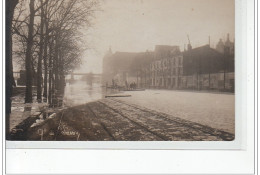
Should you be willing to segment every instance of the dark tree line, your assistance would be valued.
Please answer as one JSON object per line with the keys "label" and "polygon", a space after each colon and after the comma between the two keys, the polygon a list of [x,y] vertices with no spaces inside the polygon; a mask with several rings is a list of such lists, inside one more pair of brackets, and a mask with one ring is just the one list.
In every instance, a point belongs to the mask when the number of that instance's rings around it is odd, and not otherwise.
{"label": "dark tree line", "polygon": [[[13,59],[15,56],[15,62],[25,67],[26,75],[26,82],[25,103],[32,103],[33,94],[32,89],[35,81],[37,88],[37,98],[38,102],[42,102],[42,100],[47,100],[50,105],[52,105],[54,96],[63,92],[66,74],[71,71],[81,63],[81,52],[87,48],[82,42],[83,35],[82,30],[85,30],[89,28],[95,12],[98,8],[98,0],[7,0],[6,3],[6,105],[7,118],[9,122],[9,115],[11,111],[11,101],[12,89],[14,80],[13,75]],[[10,126],[8,122],[6,126]]]}
{"label": "dark tree line", "polygon": [[14,14],[14,10],[17,4],[18,4],[18,0],[7,0],[6,3],[6,16],[5,20],[6,24],[6,60],[5,58],[6,64],[6,107],[6,135],[8,138],[9,128],[10,118],[9,118],[11,111],[11,99],[13,83],[14,79],[13,74],[12,53],[12,21]]}

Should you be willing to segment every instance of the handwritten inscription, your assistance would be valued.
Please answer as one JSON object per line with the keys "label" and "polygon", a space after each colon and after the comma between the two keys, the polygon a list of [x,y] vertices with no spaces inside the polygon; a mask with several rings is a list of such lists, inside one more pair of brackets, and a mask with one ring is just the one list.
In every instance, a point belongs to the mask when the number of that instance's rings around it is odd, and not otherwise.
{"label": "handwritten inscription", "polygon": [[73,136],[79,135],[79,132],[75,131],[62,131],[62,133],[61,131],[62,135]]}
{"label": "handwritten inscription", "polygon": [[69,127],[66,123],[62,122],[59,127],[58,129],[59,129],[62,135],[67,136],[75,136],[77,140],[79,140],[80,134],[79,132],[74,130],[73,128]]}

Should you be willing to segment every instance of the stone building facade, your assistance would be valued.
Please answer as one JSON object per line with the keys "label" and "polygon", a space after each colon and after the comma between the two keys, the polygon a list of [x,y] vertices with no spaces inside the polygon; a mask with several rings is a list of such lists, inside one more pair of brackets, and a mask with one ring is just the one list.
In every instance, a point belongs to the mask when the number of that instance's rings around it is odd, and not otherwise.
{"label": "stone building facade", "polygon": [[178,87],[180,83],[180,79],[183,73],[183,66],[182,61],[183,63],[183,57],[178,46],[164,46],[160,45],[155,47],[155,56],[153,60],[149,65],[150,69],[151,75],[150,87],[155,88],[168,88],[166,89],[174,88],[178,88]]}
{"label": "stone building facade", "polygon": [[104,57],[103,64],[103,84],[111,86],[115,83],[120,87],[124,87],[131,83],[136,83],[138,88],[148,88],[171,89],[188,89],[201,90],[205,89],[210,90],[221,90],[234,91],[235,82],[234,69],[234,45],[230,42],[228,37],[224,45],[224,49],[220,51],[220,46],[215,49],[207,45],[195,48],[189,47],[188,50],[181,52],[179,46],[157,45],[154,51],[149,51],[138,53],[117,52],[115,53],[110,52]]}

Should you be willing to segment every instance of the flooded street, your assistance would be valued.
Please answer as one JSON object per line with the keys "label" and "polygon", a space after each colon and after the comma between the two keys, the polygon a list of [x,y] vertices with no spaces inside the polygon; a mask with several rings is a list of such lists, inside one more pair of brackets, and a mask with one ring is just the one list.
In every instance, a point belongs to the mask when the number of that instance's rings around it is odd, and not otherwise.
{"label": "flooded street", "polygon": [[107,88],[101,85],[103,84],[99,83],[94,83],[91,85],[87,84],[86,81],[76,81],[73,83],[66,83],[63,99],[63,106],[66,107],[71,107],[76,106],[103,99],[106,96],[111,94],[115,94],[122,93],[122,91],[120,91],[117,89]]}
{"label": "flooded street", "polygon": [[[84,86],[72,86],[67,88],[67,90],[72,88],[70,95],[66,94],[64,105],[77,105],[72,107],[68,107],[64,106],[60,108],[55,108],[53,112],[45,120],[39,117],[33,125],[29,116],[26,120],[29,123],[27,128],[22,125],[16,127],[17,133],[14,133],[12,139],[17,140],[67,141],[223,141],[221,140],[229,141],[234,139],[234,134],[218,128],[216,121],[213,127],[201,122],[196,122],[184,119],[182,115],[175,116],[173,113],[166,114],[158,111],[158,109],[166,105],[161,101],[167,98],[159,100],[161,104],[153,107],[145,106],[141,104],[136,105],[144,100],[153,104],[152,100],[155,90],[149,90],[142,92],[129,92],[132,96],[121,98],[109,97],[111,98],[102,98],[105,93],[103,91],[93,90],[86,88],[88,93],[84,94],[81,98],[77,92],[84,93]],[[167,92],[160,90],[156,90],[157,94],[159,93],[173,97],[179,92],[171,91]],[[207,117],[200,115],[200,121],[205,120]],[[203,99],[203,94],[199,93],[201,99]],[[199,117],[194,113],[193,118]],[[143,96],[140,94],[146,94],[149,96]],[[137,103],[129,102],[133,100]]]}
{"label": "flooded street", "polygon": [[[67,83],[64,90],[64,95],[59,97],[59,104],[52,108],[47,102],[37,103],[36,96],[34,92],[33,103],[24,104],[23,92],[13,97],[13,103],[10,123],[11,129],[14,134],[14,139],[43,140],[92,140],[144,140],[148,141],[155,140],[230,140],[234,139],[234,110],[232,107],[234,104],[234,94],[217,93],[151,89],[121,91],[114,89],[104,87],[99,83],[87,84],[86,81],[75,81],[72,83]],[[29,135],[17,135],[16,132],[26,133],[26,124]],[[38,133],[44,130],[44,136]],[[104,98],[107,96],[111,98]]]}
{"label": "flooded street", "polygon": [[[65,89],[63,100],[63,104],[59,108],[59,110],[69,107],[71,107],[81,105],[87,103],[96,101],[101,99],[105,97],[105,95],[106,95],[119,92],[117,90],[105,89],[107,88],[101,86],[101,84],[95,83],[91,85],[93,86],[88,85],[85,81],[74,81],[76,82],[70,84],[68,83],[66,84]],[[52,112],[56,110],[56,109],[49,108],[47,103],[46,102],[38,103],[36,99],[36,94],[34,93],[33,99],[33,103],[24,104],[24,93],[20,93],[12,97],[12,112],[10,116],[10,127],[11,131],[14,128],[23,121],[30,116],[34,116],[37,115],[43,110],[51,111]],[[17,87],[20,89],[24,88],[22,92],[25,90],[25,87]]]}
{"label": "flooded street", "polygon": [[[230,106],[234,105],[234,95],[230,94],[168,90],[151,89],[143,90],[120,91],[115,89],[106,88],[97,83],[91,86],[84,81],[73,81],[75,82],[66,84],[63,97],[59,100],[63,103],[53,108],[49,107],[48,103],[38,103],[34,94],[34,103],[24,104],[23,93],[13,97],[13,104],[11,118],[11,129],[16,128],[13,130],[13,139],[24,140],[72,140],[91,141],[98,140],[102,141],[109,140],[149,141],[156,140],[191,140],[195,141],[202,140],[230,140],[234,139],[234,111]],[[104,98],[109,95],[110,98]]]}
{"label": "flooded street", "polygon": [[104,98],[107,93],[106,88],[102,87],[101,88],[101,84],[95,83],[91,86],[89,85],[84,81],[77,81],[72,84],[68,83],[67,83],[65,87],[64,100],[64,106],[69,107],[84,104],[90,102],[91,102]]}

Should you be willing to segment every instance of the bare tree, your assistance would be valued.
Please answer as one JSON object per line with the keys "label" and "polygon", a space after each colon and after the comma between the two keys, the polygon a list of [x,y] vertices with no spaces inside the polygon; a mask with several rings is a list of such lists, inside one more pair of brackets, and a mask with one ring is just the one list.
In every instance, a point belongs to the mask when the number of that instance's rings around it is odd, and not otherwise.
{"label": "bare tree", "polygon": [[[25,64],[26,74],[26,90],[25,103],[32,103],[32,89],[34,74],[37,74],[37,98],[40,102],[42,98],[42,85],[43,87],[43,96],[48,98],[49,103],[51,104],[53,95],[58,91],[62,91],[65,79],[65,74],[73,69],[80,64],[80,58],[82,50],[80,46],[79,38],[82,38],[82,34],[80,31],[82,27],[87,28],[91,26],[91,20],[98,4],[98,0],[76,0],[72,1],[68,0],[57,0],[53,1],[43,0],[20,0],[22,2],[17,10],[16,18],[14,21],[13,30],[16,35],[17,49],[16,54],[22,56],[19,59],[22,64]],[[44,70],[44,79],[42,83],[42,76]],[[29,11],[27,6],[29,2]],[[49,86],[49,90],[47,90],[48,84]]]}
{"label": "bare tree", "polygon": [[38,102],[41,102],[42,98],[42,65],[43,51],[44,47],[43,43],[44,39],[44,32],[43,34],[44,30],[44,11],[43,0],[41,0],[41,14],[40,19],[41,17],[40,26],[40,37],[39,46],[40,44],[39,53],[38,59],[37,76],[37,98]]}
{"label": "bare tree", "polygon": [[29,9],[30,7],[30,14],[28,28],[28,36],[26,52],[25,62],[26,72],[26,88],[25,99],[25,103],[32,103],[32,83],[33,79],[32,74],[32,62],[31,64],[32,59],[32,55],[33,37],[33,29],[34,23],[35,11],[34,6],[35,0],[30,0]]}
{"label": "bare tree", "polygon": [[35,20],[36,12],[39,11],[40,7],[36,8],[35,7],[35,0],[30,0],[29,3],[29,11],[25,8],[21,8],[24,7],[29,2],[25,0],[24,0],[20,2],[20,8],[18,9],[18,13],[16,18],[15,18],[13,26],[13,30],[17,37],[18,38],[16,43],[19,47],[19,42],[20,44],[20,50],[18,50],[19,55],[23,55],[24,56],[19,59],[24,59],[26,72],[26,85],[25,102],[27,103],[31,103],[32,101],[32,86],[34,77],[36,73],[35,69],[34,68],[36,64],[37,66],[38,60],[37,62],[37,57],[41,57],[41,51],[38,49],[41,44],[36,37],[39,33],[40,26],[35,24]]}

